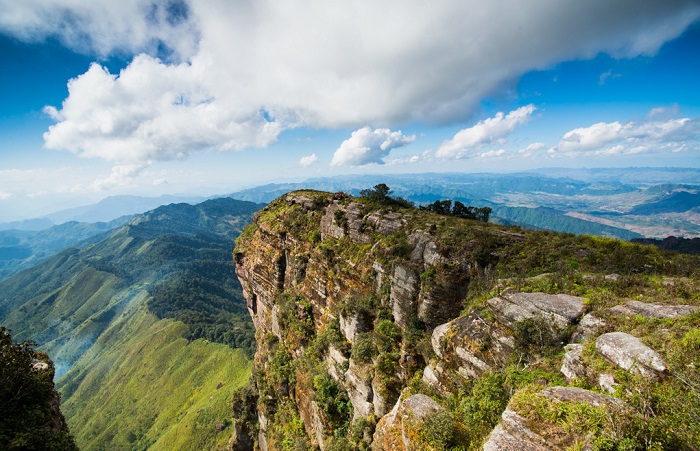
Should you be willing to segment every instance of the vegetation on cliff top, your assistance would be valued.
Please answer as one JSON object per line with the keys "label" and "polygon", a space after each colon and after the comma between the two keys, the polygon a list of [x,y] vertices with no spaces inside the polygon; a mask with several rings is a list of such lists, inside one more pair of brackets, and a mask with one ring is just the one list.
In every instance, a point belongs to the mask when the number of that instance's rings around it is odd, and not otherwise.
{"label": "vegetation on cliff top", "polygon": [[[334,203],[331,193],[300,190],[270,203],[242,233],[235,252],[245,253],[265,239],[259,230],[301,239],[304,251],[323,260],[327,274],[346,295],[342,302],[327,306],[331,317],[359,315],[366,327],[350,346],[332,320],[321,321],[297,287],[289,287],[274,300],[284,320],[281,340],[270,333],[259,342],[259,356],[268,366],[253,373],[261,404],[269,416],[268,436],[271,449],[308,449],[312,442],[298,412],[311,408],[290,393],[310,393],[332,433],[325,444],[327,449],[368,449],[377,419],[371,415],[352,421],[353,414],[344,410],[342,398],[336,406],[325,402],[324,393],[335,392],[325,375],[348,370],[329,360],[329,354],[338,352],[375,376],[372,387],[392,404],[402,393],[430,393],[448,412],[426,423],[416,439],[427,449],[477,449],[495,425],[513,393],[522,393],[521,398],[546,386],[567,384],[559,370],[563,354],[561,337],[548,336],[542,323],[527,320],[513,329],[517,350],[505,366],[476,380],[466,381],[448,398],[421,382],[422,368],[435,357],[429,341],[432,327],[412,317],[400,328],[387,308],[389,293],[386,286],[377,287],[373,265],[392,268],[396,265],[410,266],[413,247],[408,237],[417,230],[428,234],[443,255],[462,255],[471,265],[461,313],[477,312],[488,321],[490,313],[485,301],[505,289],[574,295],[586,298],[586,311],[606,316],[608,308],[633,299],[667,304],[680,303],[700,306],[700,258],[614,239],[528,230],[442,215],[372,198],[371,194],[358,198],[342,198],[335,201],[338,206],[362,203],[361,222],[376,214],[400,224],[392,231],[381,233],[368,224],[355,229],[369,237],[368,242],[350,239],[347,209],[337,209],[333,216],[333,225],[346,231],[342,238],[319,234],[324,208]],[[611,317],[609,324],[633,334],[660,351],[671,367],[671,375],[652,386],[623,375],[605,362],[591,361],[591,368],[613,372],[621,382],[618,394],[632,409],[622,418],[605,417],[594,436],[596,449],[626,449],[664,447],[696,449],[700,440],[692,430],[700,430],[700,391],[696,383],[700,348],[696,345],[700,319],[696,314],[679,321],[632,319],[622,323]],[[451,277],[450,263],[440,263],[420,274],[420,287],[441,286]],[[575,423],[593,424],[598,411],[567,413],[559,426],[577,438]],[[593,379],[572,381],[573,385],[594,388]],[[530,416],[534,419],[552,414],[546,406]],[[684,404],[684,409],[671,409],[677,399]],[[312,203],[303,207],[296,199],[304,198]]]}
{"label": "vegetation on cliff top", "polygon": [[0,448],[8,450],[34,449],[64,451],[78,450],[59,409],[59,397],[55,390],[53,381],[54,373],[53,364],[45,353],[34,351],[34,342],[15,343],[6,327],[0,327]]}

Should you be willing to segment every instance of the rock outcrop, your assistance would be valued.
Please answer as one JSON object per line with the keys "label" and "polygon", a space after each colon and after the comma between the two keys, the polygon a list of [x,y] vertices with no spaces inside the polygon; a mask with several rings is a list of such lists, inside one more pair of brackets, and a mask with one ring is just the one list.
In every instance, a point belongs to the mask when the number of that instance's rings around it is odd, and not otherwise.
{"label": "rock outcrop", "polygon": [[[507,274],[499,282],[495,268],[525,268],[517,259],[530,262],[528,252],[550,237],[527,231],[512,231],[498,226],[431,214],[423,211],[362,202],[350,197],[304,190],[283,196],[259,212],[237,242],[234,259],[249,311],[258,333],[254,381],[259,396],[255,412],[259,423],[257,445],[260,449],[280,449],[280,444],[298,441],[300,447],[334,448],[339,441],[351,449],[406,450],[447,447],[468,439],[494,450],[552,449],[547,429],[551,427],[558,444],[572,446],[575,439],[590,445],[591,438],[532,417],[533,409],[508,399],[523,386],[538,387],[537,398],[551,404],[582,405],[622,412],[629,408],[619,398],[578,388],[548,386],[563,381],[556,368],[573,384],[583,384],[620,396],[620,383],[613,375],[619,368],[664,382],[667,371],[663,357],[634,336],[615,328],[621,323],[616,317],[687,318],[699,309],[692,305],[645,304],[621,299],[618,306],[598,308],[588,300],[557,289],[565,277],[551,269],[528,279]],[[607,241],[580,242],[565,236],[559,244],[569,258],[547,268],[587,265],[594,270],[609,250]],[[596,274],[575,280],[618,285],[626,280],[621,276],[610,277],[607,265]],[[440,418],[450,431],[428,438],[433,418]],[[523,283],[545,288],[549,293],[515,289]],[[627,266],[642,264],[636,255]],[[578,285],[567,292],[586,293]],[[475,423],[462,424],[473,413]],[[484,403],[469,396],[486,396]],[[440,445],[425,443],[441,439]]]}
{"label": "rock outcrop", "polygon": [[663,359],[657,352],[645,345],[637,338],[629,334],[621,332],[614,332],[601,335],[596,340],[596,351],[605,358],[612,363],[623,369],[641,374],[646,377],[651,378],[655,378],[666,371],[665,363]]}

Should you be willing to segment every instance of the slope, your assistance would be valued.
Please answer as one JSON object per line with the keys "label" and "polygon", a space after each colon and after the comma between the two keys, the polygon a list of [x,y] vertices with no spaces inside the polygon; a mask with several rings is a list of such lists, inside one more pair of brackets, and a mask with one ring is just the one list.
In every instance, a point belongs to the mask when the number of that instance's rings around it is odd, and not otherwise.
{"label": "slope", "polygon": [[22,269],[30,267],[70,246],[77,246],[82,242],[92,238],[96,241],[100,240],[99,236],[125,224],[132,217],[124,216],[109,222],[88,223],[70,222],[36,231],[18,230],[6,230],[0,231],[0,280],[4,279]]}
{"label": "slope", "polygon": [[[180,437],[181,441],[200,440],[195,432],[198,417],[188,410],[214,394],[199,385],[204,379],[179,378],[169,383],[159,379],[153,386],[138,383],[148,376],[148,362],[159,362],[158,369],[166,374],[185,367],[188,374],[224,375],[210,367],[235,365],[225,386],[249,369],[245,353],[232,348],[243,348],[250,355],[254,348],[253,331],[230,258],[233,241],[260,205],[228,199],[215,199],[198,205],[172,204],[138,216],[100,241],[77,249],[68,249],[34,267],[21,271],[0,283],[0,321],[20,340],[34,339],[55,361],[59,386],[64,392],[67,419],[81,448],[122,447],[126,442],[155,443],[166,430],[162,427],[151,427],[149,422],[131,422],[128,415],[113,414],[103,418],[97,414],[110,409],[122,410],[121,399],[133,399],[165,412],[164,403],[180,415],[192,433]],[[117,381],[128,374],[134,384],[104,384],[108,380]],[[120,434],[95,434],[110,427]],[[155,343],[161,345],[151,353],[142,351]],[[189,398],[172,397],[173,392],[191,394]],[[219,427],[222,437],[229,424],[223,422]],[[128,359],[129,355],[137,351],[139,359]],[[102,424],[98,418],[108,419],[111,425]],[[213,360],[228,363],[214,366]]]}

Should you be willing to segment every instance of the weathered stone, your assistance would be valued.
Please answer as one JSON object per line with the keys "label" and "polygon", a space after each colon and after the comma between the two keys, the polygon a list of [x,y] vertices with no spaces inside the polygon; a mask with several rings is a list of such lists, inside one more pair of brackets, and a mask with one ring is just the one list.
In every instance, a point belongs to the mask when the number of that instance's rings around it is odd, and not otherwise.
{"label": "weathered stone", "polygon": [[400,450],[411,451],[423,449],[422,445],[416,441],[420,428],[427,417],[445,409],[431,398],[423,394],[416,394],[398,402],[389,414],[380,420],[374,437],[373,450]]}
{"label": "weathered stone", "polygon": [[373,438],[372,447],[372,451],[399,450],[402,448],[403,444],[399,428],[396,427],[396,418],[401,404],[401,400],[398,400],[393,407],[391,411],[382,416],[377,424]]}
{"label": "weathered stone", "polygon": [[356,336],[361,333],[371,330],[371,321],[359,313],[351,313],[353,314],[339,316],[339,323],[341,331],[347,340],[352,344],[354,344]]}
{"label": "weathered stone", "polygon": [[579,344],[568,344],[565,348],[566,353],[563,358],[561,370],[559,370],[563,373],[569,382],[573,379],[585,377],[586,373],[586,368],[582,358],[583,345]]}
{"label": "weathered stone", "polygon": [[666,370],[665,363],[658,353],[645,345],[637,338],[631,335],[621,332],[612,332],[604,334],[597,338],[596,343],[596,351],[602,356],[612,363],[626,370],[638,373],[649,378],[654,378]]}
{"label": "weathered stone", "polygon": [[396,324],[402,327],[408,326],[411,318],[417,314],[417,306],[416,302],[418,293],[418,285],[419,281],[418,277],[413,270],[397,264],[391,277],[391,289],[390,302],[392,306],[392,313]]}
{"label": "weathered stone", "polygon": [[571,339],[572,342],[580,342],[587,341],[598,335],[599,331],[606,326],[606,322],[601,318],[597,316],[593,313],[589,313],[584,316],[579,323]]}
{"label": "weathered stone", "polygon": [[345,217],[345,211],[336,203],[335,203],[328,206],[325,210],[325,212],[321,219],[320,230],[322,240],[330,237],[338,239],[344,238],[346,235],[346,229],[336,221],[336,212],[344,217]]}
{"label": "weathered stone", "polygon": [[[467,316],[458,318],[445,324],[436,327],[431,338],[431,343],[435,352],[439,356],[459,374],[466,379],[476,379],[484,373],[503,366],[513,351],[514,347],[514,341],[510,333],[503,326],[486,321],[475,312]],[[442,385],[448,385],[446,380]]]}
{"label": "weathered stone", "polygon": [[541,317],[551,321],[556,329],[563,329],[577,321],[583,315],[584,307],[582,298],[563,294],[552,295],[544,293],[507,293],[487,301],[497,319],[508,327],[513,328],[517,322],[530,318]]}
{"label": "weathered stone", "polygon": [[444,266],[439,269],[443,277],[422,284],[418,299],[418,317],[423,323],[433,327],[458,316],[462,308],[462,301],[466,295],[469,282],[469,275],[468,271],[458,265]]}
{"label": "weathered stone", "polygon": [[405,450],[410,451],[423,449],[421,445],[415,442],[415,438],[418,434],[421,427],[427,417],[445,409],[428,396],[421,394],[416,394],[404,400],[397,415],[401,417],[402,435]]}
{"label": "weathered stone", "polygon": [[314,208],[314,202],[307,197],[301,195],[295,194],[289,194],[286,198],[290,204],[297,204],[302,207],[302,211],[306,213],[308,211]]}
{"label": "weathered stone", "polygon": [[557,386],[543,389],[538,395],[548,399],[564,402],[569,402],[584,403],[596,407],[620,408],[624,407],[624,403],[620,399],[607,395],[576,387],[567,387]]}
{"label": "weathered stone", "polygon": [[367,368],[355,364],[351,358],[349,367],[345,374],[345,386],[350,400],[353,406],[353,420],[361,417],[365,417],[373,413],[373,407],[372,403],[373,395],[370,373],[368,373]]}
{"label": "weathered stone", "polygon": [[599,387],[608,392],[613,394],[616,392],[616,388],[618,384],[616,383],[613,375],[608,373],[601,373],[598,377],[598,383]]}
{"label": "weathered stone", "polygon": [[344,376],[342,373],[342,368],[349,364],[349,360],[337,349],[332,345],[330,345],[325,359],[328,365],[328,370],[329,374],[333,377],[336,382],[343,382]]}
{"label": "weathered stone", "polygon": [[483,446],[483,451],[543,451],[551,449],[546,446],[546,442],[544,438],[530,430],[526,424],[526,419],[510,409],[506,409],[501,416],[501,422],[496,426]]}
{"label": "weathered stone", "polygon": [[387,414],[392,400],[388,400],[383,394],[383,390],[378,378],[376,376],[372,381],[371,388],[372,386],[372,404],[374,408],[375,417],[380,418]]}
{"label": "weathered stone", "polygon": [[446,323],[435,327],[431,336],[431,344],[434,351],[439,358],[444,359],[443,350],[445,346],[445,336],[451,326],[451,323]]}
{"label": "weathered stone", "polygon": [[387,236],[394,233],[404,226],[404,222],[402,214],[398,213],[388,213],[382,214],[379,210],[370,214],[366,217],[366,221],[373,226],[376,231],[383,235]]}
{"label": "weathered stone", "polygon": [[620,314],[630,316],[641,316],[647,318],[674,318],[682,316],[686,316],[700,310],[700,307],[685,305],[666,305],[650,303],[646,303],[638,301],[630,301],[624,304],[618,305],[609,310],[616,314]]}
{"label": "weathered stone", "polygon": [[[528,420],[517,413],[509,405],[501,416],[501,421],[492,432],[483,447],[484,451],[537,451],[555,449],[562,449],[562,442],[554,436],[546,436],[551,440],[547,440],[528,427]],[[571,403],[584,403],[596,407],[604,407],[608,409],[626,409],[625,403],[618,399],[610,396],[575,387],[548,387],[536,395],[556,402]],[[563,434],[564,432],[558,425],[540,425],[560,430]]]}

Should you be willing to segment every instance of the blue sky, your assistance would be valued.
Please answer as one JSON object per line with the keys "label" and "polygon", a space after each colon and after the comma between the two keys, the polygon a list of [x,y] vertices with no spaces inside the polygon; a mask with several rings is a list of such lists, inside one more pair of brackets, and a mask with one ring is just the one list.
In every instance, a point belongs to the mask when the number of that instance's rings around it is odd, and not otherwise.
{"label": "blue sky", "polygon": [[566,2],[501,0],[492,2],[461,1],[349,2],[295,1],[226,2],[222,0],[158,0],[21,2],[0,0],[0,99],[0,222],[35,216],[119,194],[228,193],[244,187],[276,181],[354,173],[410,173],[431,171],[500,172],[546,167],[700,166],[700,1],[596,0],[574,5]]}

